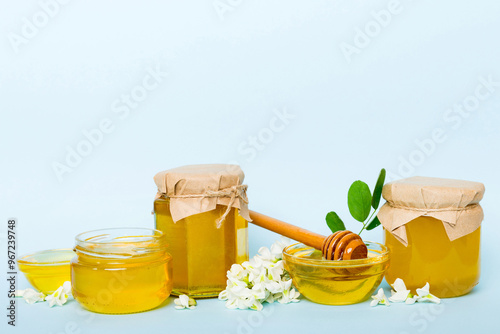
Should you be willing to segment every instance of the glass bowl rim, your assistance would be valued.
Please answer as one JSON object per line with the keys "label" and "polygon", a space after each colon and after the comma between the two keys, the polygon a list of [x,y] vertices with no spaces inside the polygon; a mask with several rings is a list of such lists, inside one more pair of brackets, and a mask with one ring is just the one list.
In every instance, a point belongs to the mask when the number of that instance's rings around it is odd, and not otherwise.
{"label": "glass bowl rim", "polygon": [[283,260],[287,261],[287,259],[293,262],[314,266],[328,267],[333,268],[346,268],[378,264],[389,260],[389,252],[388,247],[378,242],[364,241],[370,252],[370,246],[378,246],[381,252],[379,255],[362,259],[346,260],[328,260],[324,258],[317,259],[301,257],[289,253],[289,250],[300,245],[307,249],[316,249],[299,242],[292,244],[284,248],[282,253],[283,255]]}
{"label": "glass bowl rim", "polygon": [[63,254],[64,253],[68,253],[73,252],[73,258],[76,254],[72,248],[62,248],[58,249],[51,249],[39,251],[23,255],[17,258],[16,263],[26,266],[52,266],[69,265],[72,259],[56,261],[37,262],[33,262],[28,260],[29,258],[33,258],[37,255],[48,253],[55,253],[53,254],[59,253]]}

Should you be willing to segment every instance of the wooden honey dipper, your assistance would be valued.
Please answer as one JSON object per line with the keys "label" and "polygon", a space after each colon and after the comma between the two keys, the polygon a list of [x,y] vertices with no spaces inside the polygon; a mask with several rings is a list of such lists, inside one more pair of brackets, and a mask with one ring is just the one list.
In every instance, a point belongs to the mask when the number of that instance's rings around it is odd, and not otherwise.
{"label": "wooden honey dipper", "polygon": [[250,210],[250,216],[252,223],[256,225],[301,242],[306,245],[310,246],[322,251],[324,258],[330,260],[347,260],[367,258],[368,251],[366,246],[359,235],[349,231],[338,231],[326,237],[322,235],[304,229],[264,215]]}

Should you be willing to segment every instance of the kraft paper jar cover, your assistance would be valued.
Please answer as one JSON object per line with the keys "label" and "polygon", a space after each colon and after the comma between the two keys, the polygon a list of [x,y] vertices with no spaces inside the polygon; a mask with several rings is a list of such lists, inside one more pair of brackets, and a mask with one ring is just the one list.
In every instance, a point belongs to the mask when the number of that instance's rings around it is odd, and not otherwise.
{"label": "kraft paper jar cover", "polygon": [[455,240],[476,230],[481,224],[484,214],[479,202],[483,197],[486,188],[482,183],[468,181],[418,176],[390,182],[384,186],[382,195],[387,202],[382,206],[377,216],[385,229],[389,231],[406,246],[408,245],[405,224],[421,216],[429,216],[442,221],[446,232],[451,241]]}
{"label": "kraft paper jar cover", "polygon": [[246,194],[246,185],[242,184],[244,177],[244,173],[238,165],[220,164],[207,164],[203,165],[194,165],[184,166],[160,172],[153,177],[158,189],[156,198],[163,197],[170,198],[170,208],[172,219],[175,222],[192,215],[210,211],[215,209],[217,205],[229,206],[239,209],[240,215],[248,221],[251,221],[248,210],[248,202]]}

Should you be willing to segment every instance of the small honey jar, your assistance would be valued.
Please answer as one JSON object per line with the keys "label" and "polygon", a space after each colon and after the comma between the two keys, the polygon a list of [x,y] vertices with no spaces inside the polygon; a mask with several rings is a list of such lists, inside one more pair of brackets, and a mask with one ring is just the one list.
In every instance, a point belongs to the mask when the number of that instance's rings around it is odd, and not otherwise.
{"label": "small honey jar", "polygon": [[483,196],[485,189],[482,183],[466,181],[425,177],[413,177],[385,184],[382,195],[387,201],[377,214],[385,230],[385,243],[390,252],[390,263],[385,276],[387,282],[391,284],[398,278],[403,279],[407,287],[414,291],[429,282],[433,294],[441,298],[454,297],[466,294],[478,283],[480,274],[480,226],[483,219],[483,211],[479,203]]}
{"label": "small honey jar", "polygon": [[112,228],[90,231],[76,235],[75,257],[71,260],[71,276],[73,297],[79,302],[82,307],[93,312],[109,314],[121,314],[143,312],[159,306],[169,297],[172,287],[171,257],[168,253],[163,232],[145,228]]}
{"label": "small honey jar", "polygon": [[173,295],[186,294],[195,298],[216,297],[226,286],[226,273],[234,263],[241,263],[248,260],[248,225],[249,217],[246,192],[247,185],[243,185],[244,174],[239,166],[233,165],[215,164],[217,165],[195,165],[176,168],[158,173],[154,178],[158,191],[154,204],[155,227],[165,233],[169,252],[173,258]]}

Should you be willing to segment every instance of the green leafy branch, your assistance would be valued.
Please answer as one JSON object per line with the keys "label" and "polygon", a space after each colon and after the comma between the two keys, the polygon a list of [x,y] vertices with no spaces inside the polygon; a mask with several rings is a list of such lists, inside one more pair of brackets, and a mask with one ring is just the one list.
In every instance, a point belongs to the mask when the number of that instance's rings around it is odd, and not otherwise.
{"label": "green leafy branch", "polygon": [[[374,190],[372,195],[368,185],[364,182],[358,180],[353,182],[348,191],[348,207],[352,217],[363,224],[363,226],[358,234],[360,234],[364,230],[372,230],[381,224],[379,220],[375,214],[379,206],[383,187],[386,175],[386,170],[382,169],[378,177]],[[326,220],[327,224],[333,233],[346,229],[344,224],[336,212],[332,211],[326,215]]]}

